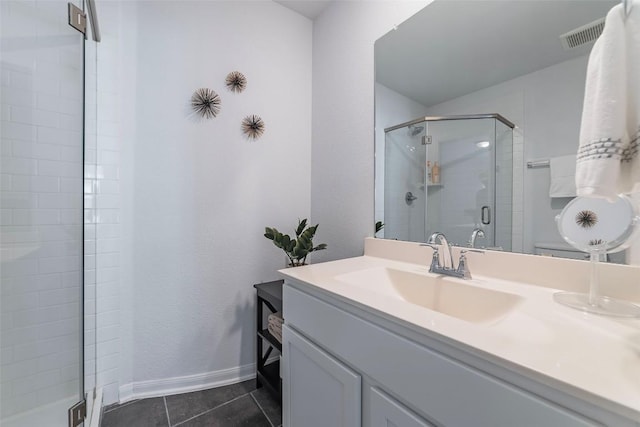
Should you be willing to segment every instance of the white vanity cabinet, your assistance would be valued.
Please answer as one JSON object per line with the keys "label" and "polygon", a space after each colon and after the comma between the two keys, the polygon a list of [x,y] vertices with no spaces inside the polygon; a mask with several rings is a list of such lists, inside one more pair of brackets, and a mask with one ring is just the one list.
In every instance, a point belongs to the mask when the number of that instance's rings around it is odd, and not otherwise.
{"label": "white vanity cabinet", "polygon": [[318,427],[361,427],[361,376],[350,369],[320,348],[284,324],[283,329],[283,356],[286,361],[283,376],[283,389],[285,398],[283,404],[284,425],[291,426]]}
{"label": "white vanity cabinet", "polygon": [[[313,287],[285,281],[284,292],[284,310],[287,314],[284,337],[283,405],[284,427],[356,427],[427,427],[431,426],[460,427],[588,427],[604,426],[617,427],[639,427],[636,422],[604,410],[546,385],[536,384],[509,371],[504,375],[494,376],[495,372],[488,373],[483,369],[487,363],[479,358],[477,363],[470,363],[475,356],[466,357],[464,361],[459,361],[460,350],[452,350],[453,356],[443,351],[443,344],[409,330],[406,335],[401,324]],[[522,384],[533,384],[528,391]]]}

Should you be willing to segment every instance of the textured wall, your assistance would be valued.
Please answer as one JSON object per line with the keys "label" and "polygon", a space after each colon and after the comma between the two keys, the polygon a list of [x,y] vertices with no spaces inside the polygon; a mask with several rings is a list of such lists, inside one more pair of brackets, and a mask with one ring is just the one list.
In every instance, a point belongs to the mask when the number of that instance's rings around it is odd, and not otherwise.
{"label": "textured wall", "polygon": [[[129,346],[131,367],[123,366],[121,393],[132,395],[159,392],[217,379],[228,380],[254,361],[254,283],[277,279],[276,269],[284,267],[284,254],[263,237],[264,226],[274,226],[291,233],[298,219],[310,215],[311,72],[311,21],[273,2],[138,2],[136,29],[123,53],[127,79],[135,81],[122,98],[122,108],[132,110],[132,116],[123,126],[122,181],[124,250],[123,255],[122,293],[131,301],[122,312],[122,321],[132,332],[122,331],[125,348]],[[192,116],[188,107],[192,92],[201,87],[214,88],[222,97],[222,110],[216,119],[201,122]],[[240,131],[241,120],[248,114],[259,114],[267,124],[263,138],[249,142]],[[245,93],[233,94],[224,87],[225,76],[234,69],[243,72],[249,81]]]}
{"label": "textured wall", "polygon": [[430,2],[420,1],[333,2],[314,22],[313,35],[313,131],[311,185],[312,190],[311,215],[314,221],[320,223],[319,240],[328,243],[329,249],[318,256],[316,260],[329,260],[362,255],[364,237],[373,235],[374,227],[374,41]]}

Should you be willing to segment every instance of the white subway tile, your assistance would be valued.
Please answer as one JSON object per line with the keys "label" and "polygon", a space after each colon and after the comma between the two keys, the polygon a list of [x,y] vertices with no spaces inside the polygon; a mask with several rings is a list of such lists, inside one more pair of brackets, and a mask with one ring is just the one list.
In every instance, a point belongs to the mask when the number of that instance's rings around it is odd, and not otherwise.
{"label": "white subway tile", "polygon": [[10,209],[0,209],[0,224],[1,226],[12,225],[12,210]]}
{"label": "white subway tile", "polygon": [[82,198],[79,194],[67,193],[41,193],[37,194],[38,206],[39,208],[58,209],[75,209],[82,210]]}
{"label": "white subway tile", "polygon": [[79,244],[82,240],[82,226],[78,225],[44,225],[38,227],[40,232],[40,241],[76,240]]}
{"label": "white subway tile", "polygon": [[77,163],[83,164],[83,151],[81,147],[73,146],[60,146],[60,159],[65,161]]}
{"label": "white subway tile", "polygon": [[62,193],[73,193],[77,194],[82,192],[83,188],[83,179],[80,177],[76,178],[60,178],[60,187],[59,191]]}
{"label": "white subway tile", "polygon": [[55,193],[59,191],[60,185],[60,178],[53,176],[34,176],[30,178],[31,184],[30,191],[37,193]]}
{"label": "white subway tile", "polygon": [[[0,190],[4,192],[11,191],[12,185],[12,175],[2,173],[4,174],[0,174]],[[19,190],[14,190],[17,191]]]}
{"label": "white subway tile", "polygon": [[119,181],[115,180],[98,180],[98,193],[103,194],[119,194],[120,190]]}
{"label": "white subway tile", "polygon": [[62,276],[57,273],[53,274],[44,274],[38,275],[36,279],[37,283],[37,290],[46,290],[57,289],[62,287]]}
{"label": "white subway tile", "polygon": [[[20,209],[26,209],[33,208],[37,207],[37,201],[38,199],[36,194],[20,192],[3,192],[0,195],[0,204],[3,208]],[[8,241],[4,239],[4,233],[3,236],[3,241]]]}
{"label": "white subway tile", "polygon": [[113,239],[99,239],[97,242],[95,251],[100,254],[108,253],[113,252],[119,252],[121,244],[120,243],[120,239],[115,238]]}
{"label": "white subway tile", "polygon": [[96,328],[100,329],[104,327],[111,326],[119,324],[120,318],[120,311],[118,310],[107,312],[101,312],[98,303],[98,313],[96,319]]}
{"label": "white subway tile", "polygon": [[[79,334],[79,319],[70,318],[72,319],[68,319],[47,323],[40,326],[39,337],[43,339],[72,334]],[[44,364],[45,368],[48,365]]]}
{"label": "white subway tile", "polygon": [[31,109],[33,116],[33,123],[39,127],[48,127],[55,128],[60,127],[60,114],[55,112],[35,109]]}
{"label": "white subway tile", "polygon": [[70,114],[79,117],[81,116],[83,107],[82,102],[53,95],[45,94],[36,94],[36,105],[38,109],[65,114]]}
{"label": "white subway tile", "polygon": [[68,177],[82,177],[83,173],[83,167],[82,163],[61,161],[43,160],[38,160],[38,175],[43,176]]}
{"label": "white subway tile", "polygon": [[33,107],[34,103],[34,98],[35,96],[32,90],[18,87],[8,86],[10,87],[3,87],[3,89],[0,93],[0,102],[5,105],[14,106]]}
{"label": "white subway tile", "polygon": [[2,128],[2,137],[8,139],[25,141],[30,142],[35,141],[36,137],[36,129],[35,125],[13,122],[1,121],[0,125]]}
{"label": "white subway tile", "polygon": [[21,158],[14,157],[12,158],[7,157],[3,157],[0,162],[0,167],[3,173],[17,175],[35,175],[37,171],[37,161],[33,159]]}
{"label": "white subway tile", "polygon": [[60,214],[58,210],[52,209],[32,209],[28,210],[16,209],[13,212],[13,225],[33,225],[56,224],[60,224]]}
{"label": "white subway tile", "polygon": [[[74,115],[64,114],[59,114],[59,127],[62,129],[76,131],[82,131],[82,117]],[[87,127],[85,125],[85,130]]]}
{"label": "white subway tile", "polygon": [[26,276],[30,275],[37,274],[38,269],[37,260],[31,259],[16,259],[9,261],[4,261],[2,271],[0,272],[0,276],[2,279],[14,277]]}
{"label": "white subway tile", "polygon": [[42,389],[37,391],[38,401],[37,399],[38,405],[40,405],[61,400],[74,395],[78,392],[79,388],[79,380],[74,380],[72,381],[66,382]]}
{"label": "white subway tile", "polygon": [[[42,274],[67,272],[80,270],[82,267],[81,257],[75,256],[67,256],[65,257],[61,257],[43,258],[39,259],[39,272]],[[60,290],[46,291],[41,292],[41,297],[46,295],[51,297],[51,299],[47,299],[47,304],[52,305],[65,303],[71,301],[64,299],[54,298],[58,295],[65,295],[69,296],[69,289],[64,289]]]}
{"label": "white subway tile", "polygon": [[[46,308],[41,308],[16,311],[12,313],[13,323],[15,328],[20,328],[38,325],[44,326],[46,324],[58,320],[58,312],[52,307],[48,307]],[[43,338],[48,336],[41,333],[38,335]]]}
{"label": "white subway tile", "polygon": [[83,221],[82,211],[78,209],[60,209],[60,223],[65,224],[82,225]]}

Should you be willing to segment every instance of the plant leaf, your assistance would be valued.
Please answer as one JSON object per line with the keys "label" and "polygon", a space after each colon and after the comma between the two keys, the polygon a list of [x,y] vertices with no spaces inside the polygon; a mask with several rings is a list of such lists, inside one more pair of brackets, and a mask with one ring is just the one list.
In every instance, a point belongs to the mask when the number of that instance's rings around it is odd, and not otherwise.
{"label": "plant leaf", "polygon": [[306,227],[307,223],[307,219],[306,218],[302,220],[299,220],[298,227],[297,227],[295,232],[297,237],[303,232]]}

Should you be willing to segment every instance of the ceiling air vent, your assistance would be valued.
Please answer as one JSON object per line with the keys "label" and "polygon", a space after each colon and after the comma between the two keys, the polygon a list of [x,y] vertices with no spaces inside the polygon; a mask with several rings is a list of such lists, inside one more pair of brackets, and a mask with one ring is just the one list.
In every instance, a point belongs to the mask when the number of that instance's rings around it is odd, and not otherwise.
{"label": "ceiling air vent", "polygon": [[562,45],[565,50],[569,50],[595,41],[599,37],[603,30],[604,27],[605,17],[597,20],[566,33],[560,36]]}

